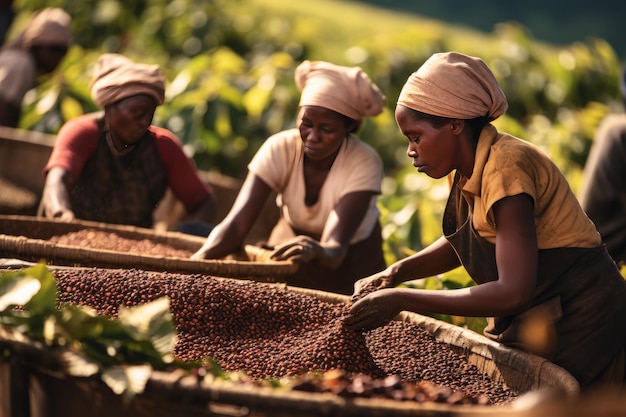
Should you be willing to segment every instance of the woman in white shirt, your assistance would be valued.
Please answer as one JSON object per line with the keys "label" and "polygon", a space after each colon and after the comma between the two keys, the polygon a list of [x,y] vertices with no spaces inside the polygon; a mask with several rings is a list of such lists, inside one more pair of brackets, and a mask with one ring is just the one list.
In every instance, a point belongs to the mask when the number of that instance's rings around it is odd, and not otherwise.
{"label": "woman in white shirt", "polygon": [[381,158],[373,148],[354,136],[364,117],[377,115],[382,112],[385,97],[380,90],[359,67],[344,67],[325,62],[304,61],[295,71],[296,84],[301,91],[300,108],[297,127],[277,133],[266,140],[248,166],[249,173],[232,208],[224,220],[216,226],[201,249],[193,255],[193,259],[220,258],[238,251],[272,191],[277,192],[277,202],[281,215],[267,242],[267,246],[273,249],[272,257],[277,260],[289,259],[300,264],[298,271],[286,279],[289,285],[347,294],[351,294],[356,280],[385,268],[377,202],[380,193],[383,170]]}

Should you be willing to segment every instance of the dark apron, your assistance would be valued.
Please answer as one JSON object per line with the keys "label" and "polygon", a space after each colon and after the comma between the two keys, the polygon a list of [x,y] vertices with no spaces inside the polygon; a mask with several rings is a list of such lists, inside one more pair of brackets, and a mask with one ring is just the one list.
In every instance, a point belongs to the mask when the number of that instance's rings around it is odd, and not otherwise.
{"label": "dark apron", "polygon": [[[377,222],[368,238],[351,245],[341,265],[335,270],[319,265],[314,262],[302,264],[294,274],[286,277],[288,285],[350,295],[354,293],[354,282],[361,278],[369,276],[386,268],[382,247],[381,225]],[[281,217],[274,228],[267,243],[270,248],[288,240],[298,235],[307,235],[319,241],[320,236],[310,236],[310,234],[295,230]]]}
{"label": "dark apron", "polygon": [[114,156],[109,148],[99,119],[100,135],[95,152],[85,165],[79,177],[69,191],[71,205],[76,217],[80,219],[117,224],[125,224],[150,228],[153,224],[153,212],[165,193],[167,186],[167,175],[165,167],[159,156],[155,136],[148,131],[131,152],[120,157]]}
{"label": "dark apron", "polygon": [[[533,312],[539,312],[543,319],[548,319],[556,338],[554,348],[551,352],[540,352],[543,356],[570,372],[583,387],[593,382],[626,344],[626,283],[604,246],[593,248],[560,248],[539,250],[537,281],[531,309],[521,314],[501,317],[488,318],[488,324],[484,331],[486,336],[501,343],[534,353],[530,347],[522,342],[520,331],[525,319],[532,316]],[[471,210],[455,180],[444,214],[443,231],[446,238],[454,248],[461,262],[473,280],[478,284],[498,280],[495,252],[495,245],[480,237],[473,227]]]}

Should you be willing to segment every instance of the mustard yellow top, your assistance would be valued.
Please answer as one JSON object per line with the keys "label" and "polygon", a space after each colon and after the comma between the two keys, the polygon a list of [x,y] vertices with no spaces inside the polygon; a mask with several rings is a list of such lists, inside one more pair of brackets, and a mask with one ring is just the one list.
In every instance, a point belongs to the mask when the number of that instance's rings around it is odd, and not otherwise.
{"label": "mustard yellow top", "polygon": [[473,173],[469,179],[462,178],[463,193],[473,208],[473,225],[479,235],[490,242],[495,244],[496,228],[492,207],[496,202],[505,197],[526,193],[533,199],[534,203],[538,245],[539,249],[545,249],[567,247],[595,247],[601,245],[601,238],[593,223],[584,212],[561,171],[539,148],[528,142],[504,133],[499,133],[493,125],[488,125],[482,130],[477,146]]}

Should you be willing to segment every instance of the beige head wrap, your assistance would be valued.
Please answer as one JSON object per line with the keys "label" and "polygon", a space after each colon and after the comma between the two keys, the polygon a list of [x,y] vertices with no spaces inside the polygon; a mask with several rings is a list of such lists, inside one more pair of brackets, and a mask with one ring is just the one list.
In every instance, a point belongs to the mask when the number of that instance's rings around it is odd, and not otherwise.
{"label": "beige head wrap", "polygon": [[397,103],[404,106],[424,113],[448,118],[471,119],[484,116],[493,120],[505,113],[508,107],[507,100],[494,75],[485,63],[479,58],[469,56],[454,52],[434,54],[415,72],[408,79],[402,89]]}
{"label": "beige head wrap", "polygon": [[118,101],[135,95],[146,94],[154,98],[158,105],[163,104],[164,100],[165,85],[164,78],[160,71],[159,66],[136,63],[121,55],[108,53],[100,56],[96,63],[92,80],[90,84],[92,98],[96,104],[103,108]]}
{"label": "beige head wrap", "polygon": [[301,93],[299,106],[320,106],[335,111],[360,122],[366,116],[374,116],[382,113],[385,97],[380,90],[360,67],[344,67],[321,61],[310,61],[306,60],[295,69],[295,82]]}
{"label": "beige head wrap", "polygon": [[72,39],[72,35],[70,26],[71,20],[70,16],[63,10],[59,8],[44,8],[36,13],[20,36],[19,42],[24,47],[51,45],[60,45],[69,46]]}

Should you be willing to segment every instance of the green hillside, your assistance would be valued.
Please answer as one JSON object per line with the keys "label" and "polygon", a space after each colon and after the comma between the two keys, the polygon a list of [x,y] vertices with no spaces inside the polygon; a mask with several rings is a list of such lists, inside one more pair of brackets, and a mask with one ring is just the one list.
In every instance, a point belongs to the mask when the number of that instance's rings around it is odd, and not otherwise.
{"label": "green hillside", "polygon": [[467,26],[489,33],[500,22],[514,21],[526,26],[535,38],[557,45],[566,45],[592,37],[606,39],[624,61],[626,57],[626,41],[622,27],[623,17],[626,13],[626,2],[616,2],[612,0],[599,0],[591,2],[586,0],[572,0],[567,2],[567,6],[558,1],[548,2],[540,0],[529,0],[522,2],[506,2],[495,0],[482,0],[478,2],[469,2],[461,0],[417,1],[392,0],[360,0],[365,4],[371,4],[405,13],[411,13],[445,21],[450,24]]}

